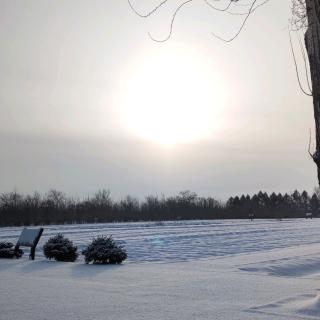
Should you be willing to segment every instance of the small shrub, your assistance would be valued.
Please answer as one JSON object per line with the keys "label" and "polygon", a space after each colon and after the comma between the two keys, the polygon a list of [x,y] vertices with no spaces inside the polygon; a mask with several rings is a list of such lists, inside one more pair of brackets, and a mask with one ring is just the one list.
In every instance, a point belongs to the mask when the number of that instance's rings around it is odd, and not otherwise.
{"label": "small shrub", "polygon": [[49,259],[49,260],[54,259],[57,261],[73,262],[77,259],[78,255],[77,250],[77,246],[74,246],[72,241],[71,241],[67,238],[66,238],[61,234],[56,234],[58,235],[52,237],[47,241],[43,247],[43,250],[45,257]]}
{"label": "small shrub", "polygon": [[92,243],[87,246],[88,247],[81,252],[85,257],[85,261],[87,264],[91,262],[95,264],[119,264],[123,262],[127,258],[127,254],[125,249],[121,246],[117,245],[111,236],[107,237],[108,236],[99,236],[93,239]]}
{"label": "small shrub", "polygon": [[15,255],[14,248],[14,244],[10,242],[0,242],[0,258],[15,258],[13,257],[20,258],[23,254],[24,253],[20,248]]}

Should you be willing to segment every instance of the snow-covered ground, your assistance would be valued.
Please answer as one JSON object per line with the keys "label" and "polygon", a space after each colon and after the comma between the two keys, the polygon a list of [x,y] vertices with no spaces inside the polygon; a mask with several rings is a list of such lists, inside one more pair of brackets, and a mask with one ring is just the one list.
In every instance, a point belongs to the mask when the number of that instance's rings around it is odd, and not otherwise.
{"label": "snow-covered ground", "polygon": [[[257,220],[253,222],[241,220],[211,221],[187,221],[156,223],[135,223],[47,226],[38,247],[35,261],[28,261],[27,254],[20,260],[0,260],[0,320],[20,320],[25,319],[40,320],[67,319],[74,320],[83,319],[90,320],[181,319],[185,320],[204,319],[242,320],[277,319],[320,319],[320,295],[317,290],[320,286],[320,219],[306,220]],[[120,266],[85,265],[80,257],[77,263],[47,262],[40,251],[46,239],[60,231],[75,242],[80,250],[95,236],[101,234],[112,234],[116,240],[125,245],[128,252],[128,260]],[[16,241],[22,228],[0,228],[0,240]]]}

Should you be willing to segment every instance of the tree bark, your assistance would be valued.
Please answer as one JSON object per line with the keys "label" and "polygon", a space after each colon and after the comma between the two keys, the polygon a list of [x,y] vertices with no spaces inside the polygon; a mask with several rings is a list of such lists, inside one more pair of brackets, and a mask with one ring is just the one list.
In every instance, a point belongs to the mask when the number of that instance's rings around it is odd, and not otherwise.
{"label": "tree bark", "polygon": [[308,27],[305,34],[305,44],[309,60],[312,85],[313,104],[314,110],[315,127],[316,149],[313,155],[313,159],[317,167],[318,181],[320,187],[320,29],[319,10],[320,6],[319,0],[306,0],[306,4],[308,23]]}

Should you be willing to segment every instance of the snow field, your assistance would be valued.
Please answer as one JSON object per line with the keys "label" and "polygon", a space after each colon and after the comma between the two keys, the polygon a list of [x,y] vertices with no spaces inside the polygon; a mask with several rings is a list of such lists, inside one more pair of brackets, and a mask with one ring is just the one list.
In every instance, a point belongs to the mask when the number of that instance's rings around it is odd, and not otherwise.
{"label": "snow field", "polygon": [[[0,320],[20,320],[24,319],[43,320],[68,319],[72,320],[89,319],[95,320],[176,319],[270,320],[281,319],[320,319],[320,300],[318,292],[320,277],[320,219],[296,220],[273,221],[269,220],[243,221],[187,221],[158,223],[141,223],[47,226],[38,248],[35,261],[29,261],[26,256],[19,260],[0,260]],[[81,259],[74,263],[64,263],[45,260],[41,253],[41,248],[46,239],[60,231],[71,239],[81,249],[95,236],[101,234],[112,234],[114,238],[126,246],[129,257],[127,262],[119,266],[85,265]],[[0,228],[0,241],[5,239],[15,242],[21,232],[21,228]]]}

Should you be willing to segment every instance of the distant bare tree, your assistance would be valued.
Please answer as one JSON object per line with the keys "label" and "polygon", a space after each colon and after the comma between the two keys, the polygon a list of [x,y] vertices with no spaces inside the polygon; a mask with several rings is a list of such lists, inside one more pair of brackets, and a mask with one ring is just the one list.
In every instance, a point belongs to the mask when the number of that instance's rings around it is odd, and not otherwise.
{"label": "distant bare tree", "polygon": [[51,189],[47,194],[45,199],[44,200],[47,206],[47,207],[59,209],[63,209],[65,208],[67,203],[67,199],[65,194],[57,190],[53,189]]}
{"label": "distant bare tree", "polygon": [[[304,89],[301,81],[299,75],[297,63],[290,35],[290,41],[300,87],[304,94],[313,97],[313,101],[315,125],[315,137],[316,143],[315,152],[311,153],[309,144],[309,152],[317,167],[318,175],[318,181],[320,186],[320,0],[292,0],[292,16],[290,28],[291,31],[302,31],[304,34],[304,43],[307,55],[305,53],[302,42],[300,40],[300,47],[305,65],[308,89]],[[214,36],[225,42],[230,42],[236,39],[240,34],[250,16],[258,9],[271,0],[202,0],[205,5],[212,9],[232,15],[243,16],[242,23],[236,32],[230,38],[223,38],[213,33]],[[171,19],[168,35],[162,39],[157,39],[148,34],[154,41],[161,42],[169,40],[173,32],[173,26],[177,15],[182,8],[196,0],[188,0],[181,3],[175,10]],[[149,12],[143,13],[137,11],[131,0],[127,0],[134,13],[143,18],[147,18],[156,13],[162,7],[168,3],[168,0],[163,0]]]}
{"label": "distant bare tree", "polygon": [[110,194],[111,194],[109,190],[108,190],[102,189],[104,190],[99,190],[99,191],[95,193],[94,197],[91,201],[93,202],[96,207],[103,207],[108,208],[112,206],[112,202]]}

